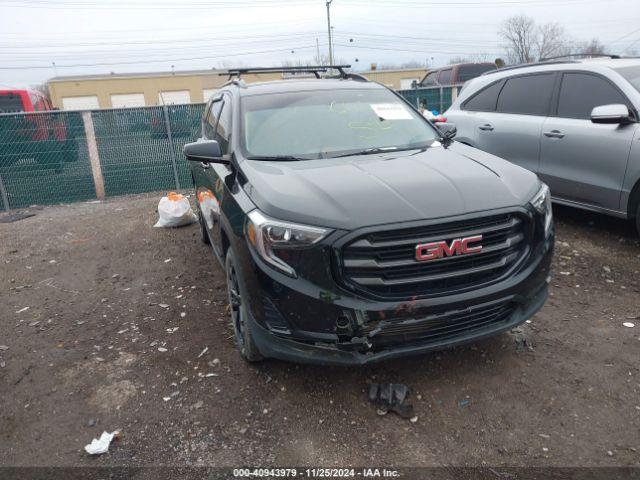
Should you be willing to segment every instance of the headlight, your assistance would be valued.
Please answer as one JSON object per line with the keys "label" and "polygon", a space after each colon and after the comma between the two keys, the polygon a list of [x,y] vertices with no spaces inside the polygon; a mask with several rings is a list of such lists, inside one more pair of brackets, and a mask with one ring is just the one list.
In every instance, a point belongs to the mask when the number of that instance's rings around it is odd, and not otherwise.
{"label": "headlight", "polygon": [[544,224],[545,236],[549,235],[553,219],[550,190],[547,185],[543,183],[540,189],[530,202],[533,207],[541,214],[545,216]]}
{"label": "headlight", "polygon": [[268,218],[256,209],[248,214],[248,220],[246,226],[246,235],[249,243],[263,260],[278,270],[292,277],[296,277],[296,272],[285,260],[293,250],[304,249],[317,243],[329,233],[327,229],[291,223]]}

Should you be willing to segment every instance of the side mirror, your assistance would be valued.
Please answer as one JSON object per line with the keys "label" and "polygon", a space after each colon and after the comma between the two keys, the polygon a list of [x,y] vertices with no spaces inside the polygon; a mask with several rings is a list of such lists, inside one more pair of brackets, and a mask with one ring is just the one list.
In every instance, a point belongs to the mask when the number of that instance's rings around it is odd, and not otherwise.
{"label": "side mirror", "polygon": [[609,105],[596,106],[591,113],[591,122],[598,124],[626,124],[634,122],[627,106],[623,104],[611,104]]}
{"label": "side mirror", "polygon": [[211,163],[230,164],[229,159],[223,157],[219,143],[215,140],[207,140],[203,141],[199,141],[185,144],[182,151],[189,161],[197,161],[205,163]]}
{"label": "side mirror", "polygon": [[455,124],[446,122],[436,122],[436,126],[441,133],[444,139],[449,140],[453,139],[457,133],[457,129]]}

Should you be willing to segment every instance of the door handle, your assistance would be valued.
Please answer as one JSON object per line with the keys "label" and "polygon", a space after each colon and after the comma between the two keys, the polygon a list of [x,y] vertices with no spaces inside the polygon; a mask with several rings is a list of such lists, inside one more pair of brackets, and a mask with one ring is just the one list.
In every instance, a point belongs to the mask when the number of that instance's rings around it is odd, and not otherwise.
{"label": "door handle", "polygon": [[478,127],[480,130],[487,131],[493,131],[494,129],[494,127],[490,124],[486,124]]}
{"label": "door handle", "polygon": [[550,138],[556,138],[560,139],[564,137],[565,135],[558,130],[551,130],[553,131],[545,132],[544,131],[544,135]]}
{"label": "door handle", "polygon": [[207,169],[211,168],[211,164],[209,163],[204,162],[200,162],[201,165],[203,169]]}

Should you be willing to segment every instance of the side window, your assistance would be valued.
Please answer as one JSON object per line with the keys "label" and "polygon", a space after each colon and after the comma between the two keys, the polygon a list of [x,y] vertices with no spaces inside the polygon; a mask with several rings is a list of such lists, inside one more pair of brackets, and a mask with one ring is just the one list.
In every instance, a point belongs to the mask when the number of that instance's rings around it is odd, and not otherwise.
{"label": "side window", "polygon": [[218,99],[217,101],[212,102],[205,117],[203,125],[203,131],[205,138],[210,139],[214,139],[218,121],[219,116],[222,109],[223,103],[222,99]]}
{"label": "side window", "polygon": [[496,66],[493,64],[470,64],[461,66],[458,69],[457,79],[456,83],[463,83],[471,79],[475,78],[488,71],[496,70]]}
{"label": "side window", "polygon": [[231,116],[232,106],[231,99],[227,95],[223,103],[223,107],[219,119],[216,130],[215,140],[219,142],[223,154],[227,154],[229,149],[229,144],[231,129]]}
{"label": "side window", "polygon": [[590,119],[592,109],[597,106],[612,104],[623,104],[628,105],[626,98],[612,85],[604,79],[596,76],[582,73],[564,73],[558,101],[558,109],[557,116],[565,118],[586,119]]}
{"label": "side window", "polygon": [[548,110],[549,104],[553,90],[555,78],[554,74],[540,74],[523,76],[511,78],[507,80],[498,98],[497,107],[496,111],[503,113],[509,113],[529,115],[538,115],[543,116],[548,114]]}
{"label": "side window", "polygon": [[473,96],[463,104],[463,109],[473,111],[491,112],[495,111],[499,94],[505,81],[501,80],[485,88]]}
{"label": "side window", "polygon": [[422,86],[429,86],[436,85],[436,78],[439,72],[435,71],[428,74],[424,79],[422,83]]}
{"label": "side window", "polygon": [[452,70],[450,67],[449,69],[443,70],[440,73],[438,79],[438,83],[442,85],[449,85],[451,84],[452,74]]}

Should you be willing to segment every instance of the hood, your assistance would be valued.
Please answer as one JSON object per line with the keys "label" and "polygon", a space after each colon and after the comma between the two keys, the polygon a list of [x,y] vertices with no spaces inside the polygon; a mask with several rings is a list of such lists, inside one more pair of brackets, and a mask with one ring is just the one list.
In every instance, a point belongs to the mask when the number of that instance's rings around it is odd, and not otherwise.
{"label": "hood", "polygon": [[523,205],[533,197],[539,184],[535,174],[482,151],[454,142],[449,148],[433,147],[423,150],[294,162],[243,161],[241,168],[248,181],[243,188],[262,212],[273,218],[311,225],[348,230],[375,225],[447,217],[494,209]]}

